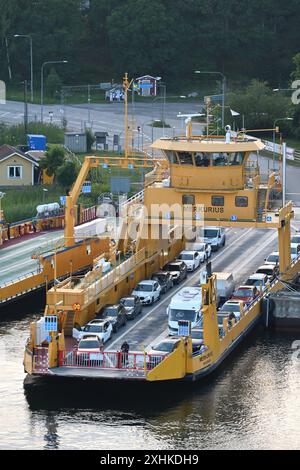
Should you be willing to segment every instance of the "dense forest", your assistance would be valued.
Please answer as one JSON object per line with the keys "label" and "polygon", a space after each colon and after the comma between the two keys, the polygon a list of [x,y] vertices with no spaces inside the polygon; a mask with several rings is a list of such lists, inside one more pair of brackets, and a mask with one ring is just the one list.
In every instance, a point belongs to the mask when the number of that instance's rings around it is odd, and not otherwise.
{"label": "dense forest", "polygon": [[0,0],[1,11],[0,26],[0,45],[1,79],[15,83],[29,76],[29,65],[26,41],[14,38],[14,34],[30,34],[33,39],[35,76],[39,77],[40,68],[43,61],[65,59],[69,61],[68,67],[61,67],[58,72],[65,84],[97,83],[114,79],[119,80],[125,70],[132,76],[148,73],[161,76],[174,87],[179,81],[190,82],[197,79],[193,74],[194,69],[220,70],[234,83],[245,84],[254,78],[267,81],[273,86],[285,86],[293,69],[292,59],[300,49],[300,0],[226,0],[108,0]]}

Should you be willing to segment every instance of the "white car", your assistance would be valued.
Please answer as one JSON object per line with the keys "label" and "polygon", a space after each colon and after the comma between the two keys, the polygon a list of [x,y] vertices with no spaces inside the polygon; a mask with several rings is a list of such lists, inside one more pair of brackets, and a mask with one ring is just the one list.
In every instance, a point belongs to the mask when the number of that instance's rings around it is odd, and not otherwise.
{"label": "white car", "polygon": [[197,251],[191,251],[185,250],[180,253],[180,254],[178,258],[179,259],[185,263],[188,271],[195,271],[200,265],[202,263],[205,261],[206,255],[204,251],[201,254]]}
{"label": "white car", "polygon": [[147,351],[146,361],[149,366],[150,364],[152,368],[159,364],[164,358],[166,356],[174,351],[178,346],[180,344],[181,338],[177,337],[167,337],[156,344],[150,347]]}
{"label": "white car", "polygon": [[142,304],[146,305],[150,305],[159,300],[161,296],[162,292],[162,289],[158,281],[154,280],[144,280],[139,283],[136,287],[132,293],[132,296],[138,296]]}
{"label": "white car", "polygon": [[272,252],[265,260],[265,264],[278,265],[279,263],[279,252]]}
{"label": "white car", "polygon": [[300,233],[298,232],[297,232],[292,236],[291,241],[291,243],[295,243],[300,244]]}
{"label": "white car", "polygon": [[86,337],[82,338],[79,343],[76,353],[76,358],[77,356],[76,363],[79,365],[85,366],[96,365],[100,366],[102,361],[103,361],[103,357],[102,344],[98,336],[94,335],[86,335]]}
{"label": "white car", "polygon": [[261,287],[262,289],[263,290],[267,290],[266,289],[270,283],[269,278],[267,275],[268,274],[260,273],[255,273],[251,275],[246,282],[247,285],[253,285],[260,289]]}
{"label": "white car", "polygon": [[106,320],[96,319],[97,320],[93,320],[83,327],[79,335],[80,339],[85,337],[87,335],[94,335],[96,336],[104,343],[111,339],[113,332],[113,328],[112,323]]}
{"label": "white car", "polygon": [[298,243],[291,243],[291,257],[292,261],[294,261],[299,257],[300,253],[300,244]]}

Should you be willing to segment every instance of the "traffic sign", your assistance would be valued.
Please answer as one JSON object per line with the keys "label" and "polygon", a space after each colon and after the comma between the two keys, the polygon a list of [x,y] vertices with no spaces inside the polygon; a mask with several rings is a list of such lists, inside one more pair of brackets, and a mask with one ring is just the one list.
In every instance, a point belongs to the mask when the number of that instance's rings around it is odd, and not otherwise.
{"label": "traffic sign", "polygon": [[231,221],[236,222],[238,219],[238,217],[234,215],[231,216]]}

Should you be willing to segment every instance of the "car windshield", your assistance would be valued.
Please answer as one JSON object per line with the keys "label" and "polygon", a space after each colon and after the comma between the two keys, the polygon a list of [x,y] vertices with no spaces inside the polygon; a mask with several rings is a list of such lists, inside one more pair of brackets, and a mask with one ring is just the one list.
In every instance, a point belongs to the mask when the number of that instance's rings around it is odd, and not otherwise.
{"label": "car windshield", "polygon": [[104,328],[103,330],[103,325],[89,325],[85,326],[85,327],[83,331],[85,332],[98,333],[99,333],[103,332]]}
{"label": "car windshield", "polygon": [[291,253],[294,254],[298,254],[298,250],[297,247],[291,247]]}
{"label": "car windshield", "polygon": [[203,245],[204,246],[199,246],[198,251],[202,252],[205,251],[205,246]]}
{"label": "car windshield", "polygon": [[260,287],[262,285],[264,285],[264,280],[260,279],[262,280],[256,279],[248,279],[247,282],[248,286],[249,285]]}
{"label": "car windshield", "polygon": [[173,321],[179,321],[184,320],[194,322],[196,318],[196,312],[193,310],[172,309],[170,309],[170,310],[170,320]]}
{"label": "car windshield", "polygon": [[170,264],[168,265],[167,265],[166,269],[169,271],[180,271],[180,265],[178,264]]}
{"label": "car windshield", "polygon": [[132,298],[125,298],[127,299],[123,299],[122,304],[126,307],[134,307],[135,303],[134,299]]}
{"label": "car windshield", "polygon": [[195,257],[191,254],[181,254],[180,257],[180,259],[185,260],[193,260],[194,258]]}
{"label": "car windshield", "polygon": [[240,310],[240,308],[239,304],[230,304],[226,303],[222,306],[221,311],[224,312],[239,312]]}
{"label": "car windshield", "polygon": [[107,316],[117,316],[118,314],[118,308],[116,307],[110,307],[106,309],[105,310],[104,314]]}
{"label": "car windshield", "polygon": [[192,339],[203,339],[203,330],[192,330],[191,335]]}
{"label": "car windshield", "polygon": [[96,341],[84,340],[79,343],[79,349],[86,349],[84,350],[93,349],[99,349],[99,343],[95,340]]}
{"label": "car windshield", "polygon": [[164,341],[154,346],[153,347],[152,349],[156,351],[171,352],[174,350],[175,344],[174,342],[170,342]]}
{"label": "car windshield", "polygon": [[295,243],[300,244],[300,235],[296,236],[293,236],[291,240],[291,243]]}
{"label": "car windshield", "polygon": [[235,291],[234,295],[237,297],[252,297],[253,295],[253,291],[250,289],[237,289],[239,290]]}
{"label": "car windshield", "polygon": [[153,279],[156,280],[157,280],[161,283],[162,282],[166,282],[167,278],[165,275],[158,274],[160,275],[153,275]]}
{"label": "car windshield", "polygon": [[204,229],[204,237],[207,238],[216,238],[218,235],[218,230],[208,229]]}
{"label": "car windshield", "polygon": [[270,255],[267,259],[268,262],[277,263],[279,260],[279,256],[277,255]]}
{"label": "car windshield", "polygon": [[152,285],[148,284],[138,284],[136,288],[136,291],[145,292],[152,292]]}
{"label": "car windshield", "polygon": [[261,268],[263,269],[259,269],[258,268],[257,273],[265,274],[269,276],[272,276],[274,274],[274,270],[271,268],[267,269],[269,268]]}

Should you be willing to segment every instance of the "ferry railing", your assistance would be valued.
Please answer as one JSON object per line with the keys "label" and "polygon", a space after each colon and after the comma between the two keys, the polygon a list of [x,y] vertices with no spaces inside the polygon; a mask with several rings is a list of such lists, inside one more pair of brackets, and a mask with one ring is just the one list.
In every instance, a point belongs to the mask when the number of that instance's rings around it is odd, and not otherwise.
{"label": "ferry railing", "polygon": [[85,297],[84,302],[87,303],[96,296],[109,287],[122,277],[129,273],[133,268],[144,260],[146,256],[146,251],[144,247],[142,250],[135,254],[108,273],[102,277],[98,279],[93,281],[88,285],[86,285]]}
{"label": "ferry railing", "polygon": [[60,351],[59,356],[59,367],[66,367],[92,368],[103,369],[128,370],[142,371],[154,369],[167,355],[147,354],[140,352],[124,353],[116,351],[93,352],[73,349],[69,351]]}

